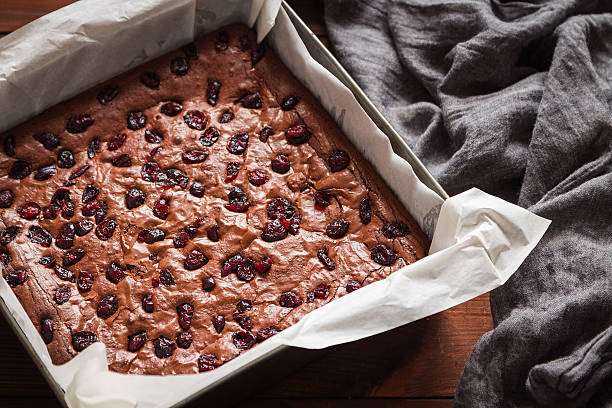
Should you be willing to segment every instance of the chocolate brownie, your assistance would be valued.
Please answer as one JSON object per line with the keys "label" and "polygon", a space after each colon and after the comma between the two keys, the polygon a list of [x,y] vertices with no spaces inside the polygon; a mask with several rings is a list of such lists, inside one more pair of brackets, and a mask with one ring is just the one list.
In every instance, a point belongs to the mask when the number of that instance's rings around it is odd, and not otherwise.
{"label": "chocolate brownie", "polygon": [[111,371],[140,374],[192,373],[213,369],[298,321],[307,313],[424,257],[429,245],[423,233],[368,162],[363,159],[315,99],[265,45],[256,45],[254,35],[246,26],[234,25],[210,34],[189,45],[136,68],[52,108],[4,134],[0,166],[0,263],[4,266],[3,275],[46,342],[54,364],[64,363],[95,341],[104,342]]}

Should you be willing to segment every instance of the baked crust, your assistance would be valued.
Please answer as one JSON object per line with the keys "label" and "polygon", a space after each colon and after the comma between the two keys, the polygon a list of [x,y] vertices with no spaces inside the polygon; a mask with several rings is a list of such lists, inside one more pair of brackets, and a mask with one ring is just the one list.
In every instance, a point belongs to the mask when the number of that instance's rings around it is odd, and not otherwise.
{"label": "baked crust", "polygon": [[[114,371],[139,374],[179,374],[198,372],[198,356],[211,353],[224,363],[240,354],[231,337],[244,329],[232,318],[238,300],[252,300],[252,309],[242,313],[251,319],[254,334],[266,327],[286,328],[314,309],[347,293],[348,282],[372,283],[425,256],[429,243],[415,222],[371,166],[350,143],[311,93],[295,78],[268,47],[253,68],[251,55],[255,48],[255,36],[246,26],[234,25],[222,29],[230,38],[227,49],[214,45],[224,38],[217,31],[195,41],[198,56],[190,59],[187,75],[176,75],[169,69],[172,59],[185,56],[185,50],[176,50],[134,69],[50,109],[6,133],[14,138],[15,155],[0,154],[0,190],[10,189],[15,196],[12,206],[0,210],[1,227],[20,226],[20,233],[4,247],[12,260],[3,275],[25,268],[29,279],[13,289],[37,329],[46,317],[53,322],[54,336],[48,347],[53,363],[62,364],[77,354],[71,343],[71,334],[87,329],[106,345],[109,368]],[[76,275],[87,270],[96,278],[91,291],[79,292],[75,283],[61,280],[51,269],[38,264],[39,257],[52,255],[60,265],[64,251],[54,243],[47,249],[27,238],[30,226],[41,225],[55,238],[65,224],[93,218],[82,216],[82,192],[89,183],[100,190],[97,200],[106,202],[109,218],[118,224],[110,240],[100,240],[94,231],[75,238],[73,247],[85,250],[85,257],[69,269]],[[266,206],[278,196],[287,199],[301,216],[300,231],[276,242],[267,242],[260,237],[269,219]],[[201,199],[180,186],[165,188],[141,178],[142,165],[153,160],[164,170],[177,167],[206,188]],[[177,348],[169,358],[157,358],[152,341],[161,335],[173,341],[180,331],[176,307],[189,302],[195,310],[189,331],[194,339],[189,349]],[[75,206],[74,217],[23,219],[16,210],[27,201],[47,207],[56,191],[66,187]],[[223,261],[237,254],[257,262],[269,256],[272,268],[246,283],[234,273],[221,277]],[[188,128],[182,115],[193,108],[205,112],[209,125],[218,129],[221,137],[211,146],[204,146],[198,141],[204,131]],[[58,151],[71,149],[77,163],[72,168],[57,168],[57,174],[43,182],[33,179],[37,169],[56,162]],[[228,194],[233,185],[246,192],[250,205],[246,213],[227,210]],[[400,258],[389,267],[372,261],[370,250],[380,243],[392,248]],[[293,145],[286,142],[285,129],[303,123],[312,134],[308,143]],[[96,121],[83,132],[74,134],[65,130],[68,118],[87,113]],[[99,318],[96,311],[101,297],[115,294],[120,308],[108,319]],[[326,159],[337,149],[347,152],[351,162],[346,169],[332,173]],[[228,153],[227,145],[234,134],[249,133],[248,147],[242,155]],[[209,258],[207,265],[190,271],[184,267],[185,256],[196,248]],[[173,237],[200,219],[201,226],[183,248],[174,248]],[[382,234],[384,224],[401,221],[410,229],[410,234],[392,239]],[[33,173],[18,181],[7,176],[17,159],[29,161]],[[325,227],[340,218],[350,223],[347,235],[339,239],[329,238]],[[154,228],[164,230],[166,239],[150,244],[137,241],[140,230]],[[127,210],[125,194],[133,186],[146,194],[144,205]],[[60,145],[48,151],[32,136],[40,132],[51,132],[59,137]],[[147,126],[137,130],[127,129],[125,116],[132,111],[143,111]],[[269,164],[279,153],[290,157],[291,171],[278,175]],[[115,284],[106,277],[107,266],[114,261],[124,266],[126,276]],[[186,164],[181,159],[183,152],[197,149],[209,153],[204,163]],[[136,352],[127,351],[128,336],[144,330],[148,341]],[[239,102],[244,95],[259,91],[264,107],[250,110]],[[205,90],[210,79],[221,82],[218,104],[208,104]],[[293,291],[304,302],[297,308],[279,306],[280,294]],[[96,97],[107,84],[117,85],[120,93],[104,105]],[[160,197],[170,200],[169,216],[163,221],[152,213]],[[179,101],[184,108],[180,114],[170,117],[159,111],[165,101]],[[158,90],[145,86],[139,78],[144,71],[157,73],[161,79]],[[318,189],[333,196],[325,210],[315,209],[314,194]],[[363,198],[370,197],[371,221],[365,226],[358,213]],[[249,183],[249,171],[263,170],[270,180],[259,187]],[[328,298],[306,301],[318,284],[330,285]],[[170,270],[176,285],[154,287],[162,269]],[[58,305],[53,298],[59,286],[71,287],[69,301]],[[235,181],[225,182],[228,162],[240,162],[240,171]],[[326,247],[336,269],[326,270],[316,253]],[[165,139],[159,144],[148,143],[143,135],[146,129],[159,131]],[[279,108],[285,96],[299,96],[299,103],[289,111]],[[71,173],[85,165],[91,166],[72,185],[64,187]],[[130,154],[131,167],[116,167],[111,163],[120,154]],[[156,310],[151,314],[143,310],[142,298],[152,293]],[[122,133],[128,136],[120,149],[109,151],[109,142]],[[225,316],[226,326],[219,335],[210,320],[217,316]],[[100,149],[93,159],[88,157],[88,144],[97,137]],[[212,276],[217,284],[211,292],[202,290],[202,279]],[[220,240],[214,243],[207,235],[207,228],[218,225]],[[267,124],[274,132],[265,143],[259,140],[260,131]],[[227,123],[219,124],[220,115],[231,108],[236,118]],[[163,147],[151,158],[152,148]]]}

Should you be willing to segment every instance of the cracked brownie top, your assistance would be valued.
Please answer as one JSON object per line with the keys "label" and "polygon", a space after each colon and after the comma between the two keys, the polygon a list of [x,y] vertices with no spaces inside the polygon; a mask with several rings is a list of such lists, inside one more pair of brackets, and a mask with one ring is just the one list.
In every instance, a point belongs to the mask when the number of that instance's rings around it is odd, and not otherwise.
{"label": "cracked brownie top", "polygon": [[6,133],[0,163],[0,263],[4,266],[3,274],[41,334],[54,363],[64,363],[95,341],[105,342],[107,357],[111,371],[141,374],[189,373],[213,369],[299,320],[306,313],[423,257],[429,244],[418,227],[370,165],[346,139],[311,94],[288,71],[270,49],[255,43],[252,31],[237,24],[208,35],[187,46],[130,71],[53,108]]}

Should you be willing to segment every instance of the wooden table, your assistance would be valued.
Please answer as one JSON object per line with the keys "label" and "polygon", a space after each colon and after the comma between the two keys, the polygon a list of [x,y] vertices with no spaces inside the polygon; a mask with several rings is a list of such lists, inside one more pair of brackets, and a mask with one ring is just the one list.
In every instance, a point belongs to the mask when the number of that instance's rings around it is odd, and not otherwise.
{"label": "wooden table", "polygon": [[[251,399],[243,402],[240,407],[366,407],[370,408],[411,407],[437,408],[450,407],[464,365],[475,343],[492,325],[488,293],[463,304],[395,330],[352,343],[335,347],[321,358],[308,364],[293,374],[253,395]],[[2,317],[0,317],[0,407],[54,407],[59,406],[46,382]],[[0,35],[5,35],[34,19],[71,2],[70,0],[3,0],[0,6]],[[288,2],[327,46],[329,43],[323,18],[323,5],[320,1],[296,0]],[[201,402],[189,405],[195,407],[205,404]]]}

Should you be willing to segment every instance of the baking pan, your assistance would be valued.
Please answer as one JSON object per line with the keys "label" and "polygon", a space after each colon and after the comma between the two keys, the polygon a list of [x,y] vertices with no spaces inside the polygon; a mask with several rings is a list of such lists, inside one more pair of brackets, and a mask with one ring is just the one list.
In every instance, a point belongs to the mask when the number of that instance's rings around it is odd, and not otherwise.
{"label": "baking pan", "polygon": [[[310,350],[280,345],[269,353],[233,372],[217,382],[172,406],[179,407],[206,395],[206,402],[227,405],[235,404],[270,382],[271,378],[281,378],[312,360],[325,354],[327,350]],[[347,86],[368,115],[390,140],[394,151],[411,164],[417,176],[421,181],[444,199],[448,198],[448,195],[404,141],[377,109],[347,72],[287,3],[283,0],[281,5],[289,17],[311,56]],[[64,397],[65,390],[52,378],[16,320],[9,312],[5,302],[0,297],[0,310],[49,384],[62,406],[67,407]],[[247,377],[249,381],[240,381]],[[235,387],[238,382],[241,387]]]}

